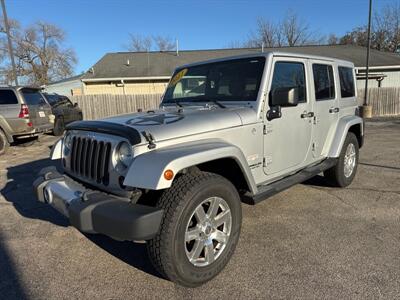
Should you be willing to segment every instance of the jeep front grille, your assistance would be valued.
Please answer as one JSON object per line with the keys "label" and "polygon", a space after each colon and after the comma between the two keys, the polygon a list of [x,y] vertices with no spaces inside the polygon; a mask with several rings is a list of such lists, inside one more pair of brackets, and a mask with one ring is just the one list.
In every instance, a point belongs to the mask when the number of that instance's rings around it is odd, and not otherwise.
{"label": "jeep front grille", "polygon": [[93,139],[75,136],[72,140],[70,163],[70,170],[72,173],[96,182],[108,185],[109,181],[109,165],[111,157],[111,143],[109,142],[98,141]]}

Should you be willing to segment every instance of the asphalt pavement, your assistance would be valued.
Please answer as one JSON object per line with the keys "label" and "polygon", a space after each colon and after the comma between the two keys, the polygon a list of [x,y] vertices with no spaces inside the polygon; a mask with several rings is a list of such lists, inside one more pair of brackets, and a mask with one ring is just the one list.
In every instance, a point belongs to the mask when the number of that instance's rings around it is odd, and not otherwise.
{"label": "asphalt pavement", "polygon": [[67,220],[51,208],[36,201],[32,189],[32,183],[41,167],[53,164],[48,158],[49,148],[55,141],[56,137],[46,136],[30,147],[14,147],[0,159],[0,299],[139,299],[143,298],[214,299],[274,299],[278,298],[327,299],[400,299],[400,119],[392,118],[367,122],[365,146],[361,150],[360,163],[357,175],[352,185],[345,189],[328,187],[323,178],[319,176],[303,184],[297,185],[254,206],[243,205],[243,225],[238,247],[230,263],[218,277],[201,287],[193,289],[187,289],[161,278],[153,268],[147,258],[145,244],[115,241],[101,235],[84,235],[69,225]]}

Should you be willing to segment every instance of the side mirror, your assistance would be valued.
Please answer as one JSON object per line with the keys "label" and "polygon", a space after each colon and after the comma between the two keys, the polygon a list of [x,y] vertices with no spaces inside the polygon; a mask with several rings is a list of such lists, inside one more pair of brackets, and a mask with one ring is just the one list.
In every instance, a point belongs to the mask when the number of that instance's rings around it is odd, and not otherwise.
{"label": "side mirror", "polygon": [[78,103],[74,103],[73,106],[74,108],[78,107]]}
{"label": "side mirror", "polygon": [[276,88],[271,91],[270,96],[270,103],[271,107],[274,106],[279,106],[283,107],[288,106],[295,106],[298,104],[299,98],[299,88],[297,87],[279,87],[281,88]]}

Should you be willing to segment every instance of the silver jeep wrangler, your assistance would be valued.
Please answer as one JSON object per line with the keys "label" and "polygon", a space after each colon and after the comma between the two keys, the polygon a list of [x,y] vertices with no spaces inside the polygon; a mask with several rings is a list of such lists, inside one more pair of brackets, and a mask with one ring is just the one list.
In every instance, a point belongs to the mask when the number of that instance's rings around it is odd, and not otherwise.
{"label": "silver jeep wrangler", "polygon": [[39,201],[48,203],[68,218],[73,226],[84,232],[104,234],[118,240],[146,240],[151,260],[162,275],[179,284],[191,287],[201,285],[215,276],[224,268],[235,250],[241,227],[241,202],[255,204],[287,188],[323,172],[331,184],[344,188],[351,183],[356,173],[360,148],[363,143],[363,120],[358,116],[354,66],[350,62],[329,58],[281,52],[269,52],[197,63],[179,67],[173,74],[158,110],[124,115],[96,121],[79,121],[68,125],[66,135],[52,148],[51,159],[60,159],[64,170],[62,174],[53,169],[44,169],[34,184]]}

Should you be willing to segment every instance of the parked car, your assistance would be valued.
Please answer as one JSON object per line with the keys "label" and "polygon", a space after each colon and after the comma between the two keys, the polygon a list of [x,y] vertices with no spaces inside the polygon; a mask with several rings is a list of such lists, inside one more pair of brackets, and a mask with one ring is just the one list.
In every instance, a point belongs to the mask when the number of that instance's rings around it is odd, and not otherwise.
{"label": "parked car", "polygon": [[54,117],[51,111],[51,107],[45,100],[37,88],[20,86],[16,87],[8,86],[4,87],[0,87],[0,154],[4,154],[11,143],[18,139],[37,137],[40,133],[48,132],[52,130],[54,126]]}
{"label": "parked car", "polygon": [[221,59],[179,67],[172,76],[161,103],[160,110],[118,116],[98,121],[82,121],[69,124],[64,138],[54,145],[51,155],[51,159],[61,159],[64,175],[53,169],[44,169],[34,184],[39,201],[48,203],[69,218],[72,225],[84,232],[105,234],[118,240],[147,240],[148,252],[153,263],[162,275],[179,284],[191,287],[201,285],[218,274],[229,261],[239,240],[242,219],[241,202],[255,204],[289,187],[323,172],[328,182],[339,187],[347,187],[354,179],[364,138],[363,119],[358,116],[354,65],[350,62],[329,58],[281,52],[268,52]]}
{"label": "parked car", "polygon": [[82,112],[77,103],[73,104],[67,96],[55,94],[43,93],[47,101],[52,107],[52,112],[55,116],[55,119],[53,133],[55,136],[59,136],[63,134],[66,125],[74,121],[83,120]]}

